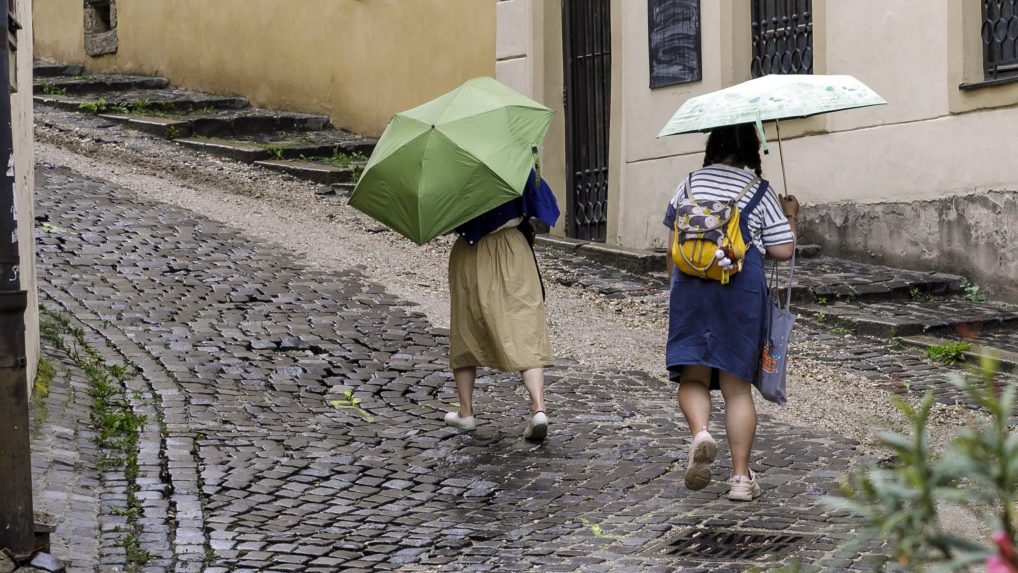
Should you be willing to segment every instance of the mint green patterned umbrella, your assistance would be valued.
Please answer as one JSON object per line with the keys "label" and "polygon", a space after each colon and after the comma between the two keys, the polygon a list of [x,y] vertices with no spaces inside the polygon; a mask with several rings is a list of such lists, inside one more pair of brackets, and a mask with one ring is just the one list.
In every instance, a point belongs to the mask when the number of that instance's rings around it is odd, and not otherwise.
{"label": "mint green patterned umbrella", "polygon": [[856,78],[848,75],[789,75],[773,74],[754,79],[717,91],[691,98],[683,104],[659,133],[658,138],[670,135],[705,131],[720,127],[755,122],[764,153],[769,150],[761,123],[775,120],[785,193],[788,188],[781,145],[780,120],[806,117],[836,111],[887,104],[886,100]]}
{"label": "mint green patterned umbrella", "polygon": [[856,78],[846,75],[779,75],[775,74],[754,79],[720,90],[689,99],[679,108],[657,136],[662,137],[669,135],[704,131],[723,126],[805,117],[835,111],[887,104],[886,100]]}

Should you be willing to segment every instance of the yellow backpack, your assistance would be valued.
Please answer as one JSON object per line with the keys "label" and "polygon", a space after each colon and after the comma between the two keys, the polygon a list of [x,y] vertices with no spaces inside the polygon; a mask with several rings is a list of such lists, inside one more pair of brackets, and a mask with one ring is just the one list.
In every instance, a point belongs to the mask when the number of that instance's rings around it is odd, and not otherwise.
{"label": "yellow backpack", "polygon": [[682,199],[676,207],[675,230],[671,254],[676,267],[684,274],[728,284],[730,276],[741,271],[747,247],[740,228],[740,213],[737,206],[744,195],[761,180],[755,176],[732,201],[700,200],[694,198],[691,189],[692,172],[687,178],[685,184],[686,197]]}

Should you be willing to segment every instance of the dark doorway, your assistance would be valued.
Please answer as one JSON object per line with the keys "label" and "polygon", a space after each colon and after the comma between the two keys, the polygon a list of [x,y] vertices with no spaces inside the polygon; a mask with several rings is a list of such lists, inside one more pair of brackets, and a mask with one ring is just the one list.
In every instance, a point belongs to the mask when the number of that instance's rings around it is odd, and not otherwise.
{"label": "dark doorway", "polygon": [[610,0],[563,0],[565,71],[566,152],[567,172],[567,231],[570,236],[580,239],[605,242],[607,234],[607,218],[611,69],[611,35]]}

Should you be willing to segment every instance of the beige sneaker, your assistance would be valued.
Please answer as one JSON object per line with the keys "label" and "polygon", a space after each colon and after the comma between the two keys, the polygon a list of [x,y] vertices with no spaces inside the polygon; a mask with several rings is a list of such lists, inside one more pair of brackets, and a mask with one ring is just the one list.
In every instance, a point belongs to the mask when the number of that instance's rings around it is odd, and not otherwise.
{"label": "beige sneaker", "polygon": [[695,436],[690,449],[684,480],[686,487],[691,490],[700,490],[706,487],[711,482],[711,471],[710,467],[715,458],[717,450],[717,443],[705,428]]}
{"label": "beige sneaker", "polygon": [[457,411],[447,412],[444,419],[447,425],[457,428],[464,431],[472,431],[476,429],[476,422],[474,416],[460,417]]}
{"label": "beige sneaker", "polygon": [[748,478],[744,476],[733,476],[729,481],[730,489],[728,495],[728,499],[734,501],[752,501],[762,495],[762,490],[758,483],[754,473],[751,470]]}

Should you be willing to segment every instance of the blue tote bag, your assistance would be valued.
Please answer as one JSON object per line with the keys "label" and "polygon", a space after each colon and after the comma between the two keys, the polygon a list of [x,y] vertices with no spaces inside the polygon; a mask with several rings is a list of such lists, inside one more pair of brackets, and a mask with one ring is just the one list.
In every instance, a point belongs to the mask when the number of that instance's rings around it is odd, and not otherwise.
{"label": "blue tote bag", "polygon": [[769,289],[771,300],[764,347],[761,353],[760,369],[758,375],[758,388],[765,399],[783,406],[787,401],[786,386],[786,375],[788,356],[788,346],[794,324],[798,317],[790,311],[791,298],[795,261],[795,254],[793,249],[785,298],[783,307],[777,281],[777,268],[775,264]]}

